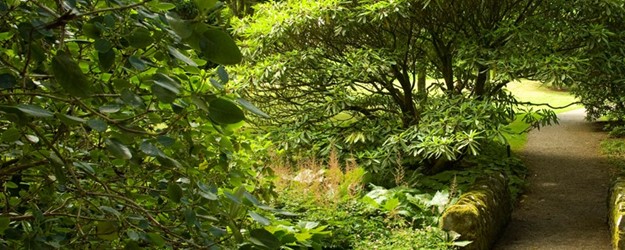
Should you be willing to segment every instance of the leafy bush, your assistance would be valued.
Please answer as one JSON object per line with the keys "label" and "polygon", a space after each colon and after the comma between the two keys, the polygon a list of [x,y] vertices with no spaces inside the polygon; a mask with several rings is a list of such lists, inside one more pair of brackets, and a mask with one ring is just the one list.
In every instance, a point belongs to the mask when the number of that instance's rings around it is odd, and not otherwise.
{"label": "leafy bush", "polygon": [[238,47],[214,17],[221,14],[215,1],[182,1],[198,11],[187,19],[177,18],[176,5],[166,1],[121,0],[117,1],[0,1],[0,20],[0,176],[0,248],[86,248],[234,248],[252,240],[261,225],[252,219],[255,212],[277,213],[281,212],[265,206],[255,197],[271,197],[270,185],[254,177],[269,173],[256,156],[265,154],[264,145],[239,130],[246,118],[242,108],[261,116],[266,116],[248,102],[229,92],[230,77],[222,65],[237,64],[242,58]]}

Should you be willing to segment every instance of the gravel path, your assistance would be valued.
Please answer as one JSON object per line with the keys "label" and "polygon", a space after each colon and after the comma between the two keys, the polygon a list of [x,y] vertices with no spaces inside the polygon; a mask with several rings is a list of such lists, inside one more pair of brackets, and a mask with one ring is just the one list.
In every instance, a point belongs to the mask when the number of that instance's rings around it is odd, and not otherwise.
{"label": "gravel path", "polygon": [[528,137],[528,142],[521,156],[530,170],[529,187],[513,213],[511,222],[494,249],[567,249],[587,249],[592,250],[611,249],[607,221],[607,200],[610,169],[606,162],[599,154],[599,142],[604,136],[597,125],[584,121],[584,109],[559,114],[560,125],[555,125],[531,132]]}

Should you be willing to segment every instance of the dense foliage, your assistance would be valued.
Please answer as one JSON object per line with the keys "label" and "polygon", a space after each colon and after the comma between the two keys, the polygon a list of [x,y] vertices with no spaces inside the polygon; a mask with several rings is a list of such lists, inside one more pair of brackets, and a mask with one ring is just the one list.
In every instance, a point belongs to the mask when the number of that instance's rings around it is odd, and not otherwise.
{"label": "dense foliage", "polygon": [[239,245],[262,245],[268,233],[257,221],[265,218],[252,211],[280,212],[262,204],[256,197],[267,198],[270,194],[267,184],[257,177],[266,171],[255,155],[263,155],[266,147],[242,133],[234,133],[246,119],[241,106],[261,116],[267,116],[246,101],[228,91],[229,76],[221,65],[237,64],[242,58],[237,46],[220,24],[222,4],[216,1],[170,2],[129,0],[122,1],[0,1],[0,139],[0,204],[0,248],[100,248],[107,247],[137,249],[141,247],[200,248],[232,248]]}
{"label": "dense foliage", "polygon": [[[286,1],[260,5],[254,16],[234,23],[246,57],[246,63],[236,69],[238,82],[248,87],[246,95],[274,117],[271,131],[275,131],[284,149],[315,148],[314,152],[327,153],[333,147],[339,148],[346,155],[351,153],[360,162],[373,161],[369,170],[384,174],[401,158],[402,164],[434,173],[450,167],[465,156],[478,154],[481,142],[497,140],[503,143],[502,128],[515,118],[516,112],[524,112],[504,88],[509,81],[536,75],[548,49],[542,41],[550,34],[549,18],[556,14],[554,7],[542,1],[429,1],[413,0],[391,1],[328,1]],[[556,115],[543,109],[531,123],[536,126],[553,121]],[[295,149],[289,154],[298,155]]]}
{"label": "dense foliage", "polygon": [[521,116],[534,128],[555,121],[554,112],[520,106],[505,87],[508,82],[526,77],[570,85],[595,117],[607,114],[622,119],[622,31],[623,3],[609,0],[544,1],[534,0],[408,0],[376,1],[152,0],[0,0],[0,221],[0,248],[71,248],[274,249],[325,248],[388,249],[415,248],[444,249],[469,244],[455,241],[459,236],[436,228],[440,213],[479,176],[494,171],[507,174],[514,195],[521,190],[525,168],[504,149],[506,125]]}

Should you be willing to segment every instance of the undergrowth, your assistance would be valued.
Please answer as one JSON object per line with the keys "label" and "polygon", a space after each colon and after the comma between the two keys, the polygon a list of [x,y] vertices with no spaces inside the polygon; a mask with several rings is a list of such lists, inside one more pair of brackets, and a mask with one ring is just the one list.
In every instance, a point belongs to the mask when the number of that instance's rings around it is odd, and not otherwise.
{"label": "undergrowth", "polygon": [[298,214],[292,220],[313,222],[317,228],[323,228],[322,233],[329,233],[328,237],[322,237],[318,244],[324,249],[449,249],[468,244],[468,242],[458,242],[458,235],[438,229],[438,222],[443,211],[473,184],[477,178],[486,174],[502,172],[508,176],[510,188],[513,197],[517,196],[523,188],[526,170],[517,158],[507,156],[505,148],[498,145],[485,145],[485,151],[478,156],[465,158],[455,169],[429,176],[397,166],[391,176],[396,186],[387,188],[369,184],[370,175],[352,159],[341,163],[335,152],[331,152],[327,160],[303,159],[293,165],[287,164],[277,159],[271,161],[271,167],[276,175],[273,180],[275,191],[279,194],[272,205],[280,209]]}

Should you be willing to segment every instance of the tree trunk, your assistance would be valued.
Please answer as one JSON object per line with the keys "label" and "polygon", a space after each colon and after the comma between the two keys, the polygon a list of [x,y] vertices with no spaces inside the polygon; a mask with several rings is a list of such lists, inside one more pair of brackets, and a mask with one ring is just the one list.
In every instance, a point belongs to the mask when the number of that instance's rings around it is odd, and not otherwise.
{"label": "tree trunk", "polygon": [[417,87],[418,94],[425,97],[427,96],[426,89],[426,72],[425,68],[421,68],[418,72]]}
{"label": "tree trunk", "polygon": [[489,68],[489,67],[485,65],[479,64],[478,67],[478,71],[475,86],[474,92],[477,98],[478,99],[482,99],[483,97],[486,93],[486,85],[488,81],[488,74],[490,73]]}

